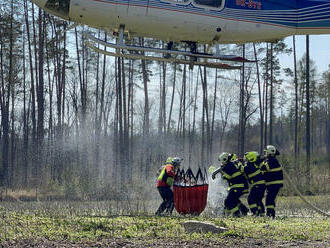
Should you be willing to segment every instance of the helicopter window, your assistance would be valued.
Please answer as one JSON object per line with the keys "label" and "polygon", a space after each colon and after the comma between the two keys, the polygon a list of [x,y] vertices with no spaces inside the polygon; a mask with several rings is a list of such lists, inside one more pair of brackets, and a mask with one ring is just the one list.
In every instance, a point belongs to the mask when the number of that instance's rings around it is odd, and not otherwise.
{"label": "helicopter window", "polygon": [[191,0],[164,0],[162,1],[167,2],[179,4],[184,4],[184,5],[189,3]]}
{"label": "helicopter window", "polygon": [[65,14],[69,14],[70,0],[48,0],[45,6],[47,8],[51,10]]}
{"label": "helicopter window", "polygon": [[222,3],[222,0],[194,0],[194,3],[198,4],[196,5],[200,5],[207,6],[217,8],[221,7]]}
{"label": "helicopter window", "polygon": [[176,2],[181,3],[187,3],[191,1],[189,0],[176,0]]}

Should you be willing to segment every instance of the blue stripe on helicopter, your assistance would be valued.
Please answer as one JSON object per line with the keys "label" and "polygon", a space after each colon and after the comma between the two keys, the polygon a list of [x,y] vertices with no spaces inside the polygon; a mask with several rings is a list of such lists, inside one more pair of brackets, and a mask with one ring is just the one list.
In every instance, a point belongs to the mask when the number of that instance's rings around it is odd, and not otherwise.
{"label": "blue stripe on helicopter", "polygon": [[[212,9],[196,6],[191,3],[187,4],[156,0],[131,0],[123,1],[119,0],[115,1],[111,0],[94,0],[92,1],[105,2],[113,4],[123,5],[152,8],[200,15],[233,20],[254,22],[292,27],[305,28],[303,27],[316,28],[318,27],[323,28],[327,27],[330,28],[330,0],[323,0],[324,4],[315,6],[315,3],[320,3],[320,1],[297,1],[304,3],[304,7],[299,9],[294,9],[294,5],[283,4],[283,0],[261,1],[264,9],[256,10],[236,7],[230,8],[236,1],[226,1],[226,7],[220,10]],[[281,9],[271,10],[271,7],[276,7]],[[303,6],[300,2],[299,6]]]}

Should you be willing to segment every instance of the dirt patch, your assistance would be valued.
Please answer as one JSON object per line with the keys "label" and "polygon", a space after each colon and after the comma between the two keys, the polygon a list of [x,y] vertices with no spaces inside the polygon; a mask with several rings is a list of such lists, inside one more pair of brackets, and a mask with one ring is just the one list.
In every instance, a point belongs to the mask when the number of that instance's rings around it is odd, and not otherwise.
{"label": "dirt patch", "polygon": [[167,247],[184,248],[209,247],[228,247],[235,248],[264,247],[268,248],[273,247],[277,247],[290,248],[288,247],[304,248],[308,247],[321,248],[330,247],[330,241],[278,241],[259,239],[261,240],[253,239],[230,238],[226,237],[221,242],[217,241],[204,240],[200,241],[186,241],[170,239],[154,239],[150,240],[134,239],[106,239],[92,242],[88,241],[80,242],[72,242],[64,240],[60,241],[52,241],[44,239],[38,241],[32,240],[13,241],[0,244],[0,247],[65,247],[106,247],[123,248],[121,247],[132,248],[159,247],[169,248]]}

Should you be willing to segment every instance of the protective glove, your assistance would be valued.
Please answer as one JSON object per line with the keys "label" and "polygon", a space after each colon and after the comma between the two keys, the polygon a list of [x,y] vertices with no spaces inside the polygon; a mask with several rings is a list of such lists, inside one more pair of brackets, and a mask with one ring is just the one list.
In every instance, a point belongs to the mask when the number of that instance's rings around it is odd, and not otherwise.
{"label": "protective glove", "polygon": [[215,180],[216,176],[216,175],[213,171],[212,175],[212,179]]}
{"label": "protective glove", "polygon": [[221,167],[217,169],[212,173],[212,179],[214,180],[215,179],[217,174],[223,169]]}

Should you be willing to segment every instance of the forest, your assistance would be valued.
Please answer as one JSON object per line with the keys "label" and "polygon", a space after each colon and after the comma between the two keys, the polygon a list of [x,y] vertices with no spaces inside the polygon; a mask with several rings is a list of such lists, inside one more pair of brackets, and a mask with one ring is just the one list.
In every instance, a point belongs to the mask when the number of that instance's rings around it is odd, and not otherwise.
{"label": "forest", "polygon": [[[226,70],[169,63],[108,57],[87,48],[84,34],[87,30],[103,40],[115,41],[116,37],[103,31],[81,26],[72,27],[70,23],[49,15],[28,1],[2,0],[0,4],[0,109],[1,120],[0,133],[1,148],[0,173],[0,199],[4,198],[10,191],[27,191],[19,199],[102,200],[115,200],[127,195],[143,194],[144,199],[152,198],[150,190],[155,188],[155,173],[170,155],[184,158],[183,166],[187,168],[210,167],[223,151],[234,152],[241,156],[247,151],[255,150],[262,154],[265,146],[269,144],[275,145],[281,153],[280,160],[301,192],[314,195],[330,193],[330,70],[320,72],[309,57],[309,37],[306,35],[306,53],[302,57],[296,54],[295,36],[291,37],[292,48],[282,40],[272,43],[251,43],[243,45],[221,45],[221,52],[243,56],[256,62],[243,63],[240,70]],[[131,44],[165,47],[165,42],[141,37],[130,39]],[[280,64],[279,55],[289,54],[294,62],[294,68],[285,68]],[[290,188],[284,187],[282,194],[289,195],[295,194]],[[206,51],[206,46],[199,44],[198,51]]]}

